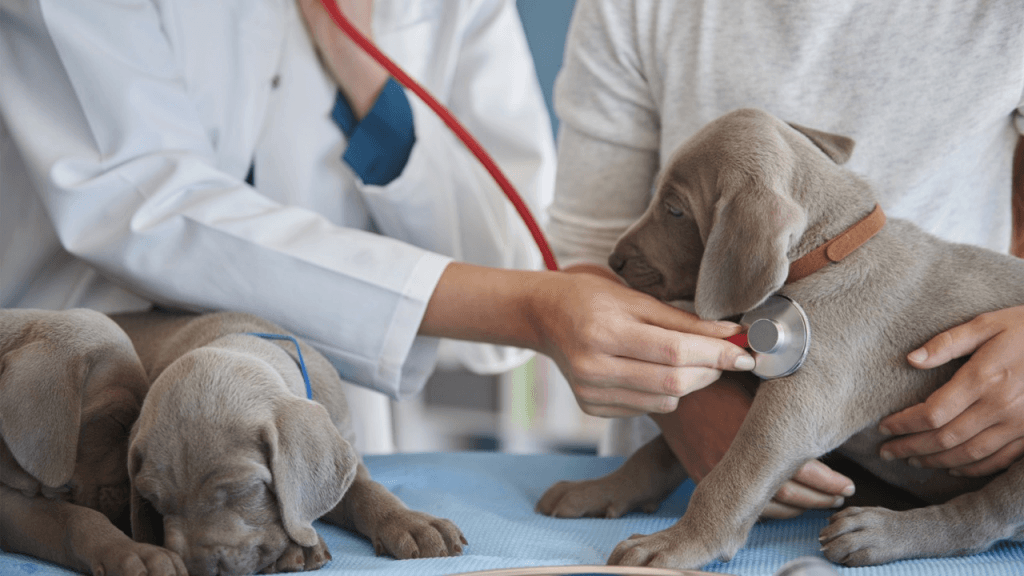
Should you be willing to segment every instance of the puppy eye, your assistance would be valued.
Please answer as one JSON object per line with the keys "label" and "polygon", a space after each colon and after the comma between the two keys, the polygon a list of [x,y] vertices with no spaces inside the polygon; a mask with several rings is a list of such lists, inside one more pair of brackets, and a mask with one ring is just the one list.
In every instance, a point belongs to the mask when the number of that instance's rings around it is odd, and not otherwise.
{"label": "puppy eye", "polygon": [[683,216],[683,212],[679,209],[667,203],[665,206],[667,212],[672,216],[678,218]]}

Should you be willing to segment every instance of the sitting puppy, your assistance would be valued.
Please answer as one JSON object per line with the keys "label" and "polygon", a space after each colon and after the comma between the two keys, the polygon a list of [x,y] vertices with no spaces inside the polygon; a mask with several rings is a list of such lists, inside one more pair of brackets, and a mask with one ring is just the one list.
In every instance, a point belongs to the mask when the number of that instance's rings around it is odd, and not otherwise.
{"label": "sitting puppy", "polygon": [[[261,338],[253,333],[284,335],[283,329],[255,317],[234,312],[199,316],[152,313],[114,316],[133,341],[152,382],[130,439],[128,459],[132,490],[131,521],[134,538],[160,544],[180,554],[192,576],[227,576],[320,568],[331,557],[311,523],[319,518],[365,535],[378,551],[401,559],[458,555],[466,541],[452,522],[407,509],[400,500],[374,481],[350,444],[353,440],[341,381],[329,361],[305,343],[300,352],[292,341]],[[308,400],[301,365],[307,369],[313,398]]]}
{"label": "sitting puppy", "polygon": [[[853,565],[877,564],[910,557],[957,555],[983,551],[999,540],[1024,536],[1024,464],[1021,460],[999,475],[980,479],[953,478],[944,470],[916,470],[903,461],[882,461],[877,451],[884,438],[875,430],[881,418],[922,401],[951,377],[963,360],[931,370],[914,369],[905,356],[939,333],[988,312],[1024,304],[1024,260],[937,239],[908,222],[882,217],[870,186],[841,166],[852,152],[853,140],[785,123],[762,111],[739,110],[715,120],[682,145],[662,172],[650,208],[620,239],[608,263],[632,286],[664,300],[692,299],[700,318],[727,319],[753,309],[775,292],[790,298],[805,309],[813,335],[803,368],[760,386],[742,426],[721,462],[698,484],[683,518],[665,531],[620,542],[609,563],[697,568],[717,558],[728,559],[742,546],[753,523],[780,486],[807,461],[836,449],[890,484],[901,487],[932,505],[899,512],[880,507],[848,508],[835,514],[821,534],[824,554],[832,561]],[[687,476],[660,436],[633,455],[620,470],[598,480],[555,485],[539,501],[538,510],[554,516],[619,515],[637,506],[655,506]],[[823,260],[807,269],[807,253]],[[836,238],[822,254],[815,250]]]}
{"label": "sitting puppy", "polygon": [[185,566],[176,554],[153,545],[135,542],[114,524],[128,511],[129,488],[126,461],[129,429],[137,416],[149,382],[127,336],[107,316],[88,310],[50,311],[0,308],[0,524],[0,545],[5,551],[30,555],[82,572],[110,575],[186,576]]}

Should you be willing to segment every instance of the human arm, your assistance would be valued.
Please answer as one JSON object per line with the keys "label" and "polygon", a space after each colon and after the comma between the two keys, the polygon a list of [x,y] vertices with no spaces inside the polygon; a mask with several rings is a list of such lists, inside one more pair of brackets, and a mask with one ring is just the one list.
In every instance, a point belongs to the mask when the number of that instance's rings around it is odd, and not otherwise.
{"label": "human arm", "polygon": [[619,281],[585,273],[543,272],[492,269],[454,262],[447,267],[438,284],[421,325],[422,334],[496,343],[533,349],[552,357],[566,376],[584,412],[601,416],[624,416],[673,410],[679,397],[712,382],[722,370],[735,369],[737,360],[748,355],[740,348],[722,339],[739,331],[736,324],[707,322],[622,285]]}
{"label": "human arm", "polygon": [[883,419],[879,428],[885,434],[901,436],[881,445],[882,458],[908,458],[912,465],[931,468],[948,468],[953,475],[982,476],[1003,470],[1024,455],[1024,352],[1024,305],[979,315],[971,321],[941,333],[907,357],[915,368],[930,369],[971,353],[971,357],[952,378],[924,401]]}

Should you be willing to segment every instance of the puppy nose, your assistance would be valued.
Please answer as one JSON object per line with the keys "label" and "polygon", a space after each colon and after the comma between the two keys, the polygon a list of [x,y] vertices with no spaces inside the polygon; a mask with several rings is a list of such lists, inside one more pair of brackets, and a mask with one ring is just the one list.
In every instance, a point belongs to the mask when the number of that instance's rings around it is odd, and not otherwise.
{"label": "puppy nose", "polygon": [[624,267],[625,267],[627,260],[625,256],[618,252],[613,252],[608,259],[608,263],[611,269],[616,272],[621,272]]}

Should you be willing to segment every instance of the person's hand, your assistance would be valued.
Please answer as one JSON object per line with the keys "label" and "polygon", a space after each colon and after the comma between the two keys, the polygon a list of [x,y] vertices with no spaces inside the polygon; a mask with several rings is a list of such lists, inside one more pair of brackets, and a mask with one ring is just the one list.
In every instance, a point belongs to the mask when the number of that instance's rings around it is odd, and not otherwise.
{"label": "person's hand", "polygon": [[[320,0],[297,0],[308,29],[325,66],[338,84],[357,119],[361,119],[372,107],[388,79],[388,73],[336,26]],[[336,3],[344,16],[362,33],[369,38],[373,39],[372,26],[373,0],[330,0]]]}
{"label": "person's hand", "polygon": [[754,362],[748,352],[722,339],[740,332],[741,327],[734,323],[705,321],[622,284],[608,275],[585,273],[562,273],[549,276],[534,294],[533,303],[540,351],[553,359],[566,377],[582,410],[591,415],[609,417],[631,416],[646,413],[665,413],[675,410],[679,397],[701,388],[717,380],[722,370],[751,370]]}
{"label": "person's hand", "polygon": [[[726,374],[718,382],[680,399],[677,410],[670,414],[650,415],[658,425],[671,449],[694,482],[702,480],[721,459],[731,444],[751,405],[751,399],[738,383],[739,374],[733,375]],[[761,517],[779,519],[796,517],[807,510],[840,507],[845,497],[854,494],[854,483],[848,478],[836,472],[818,460],[810,460],[801,467],[794,476],[783,485],[762,512]]]}
{"label": "person's hand", "polygon": [[908,359],[915,368],[930,369],[969,354],[974,354],[954,375],[951,379],[923,402],[883,419],[878,428],[885,434],[901,436],[882,445],[881,454],[885,459],[908,458],[911,465],[932,468],[948,468],[951,475],[982,476],[1001,471],[1024,455],[1024,305],[981,315],[967,323],[943,332],[909,355]]}

